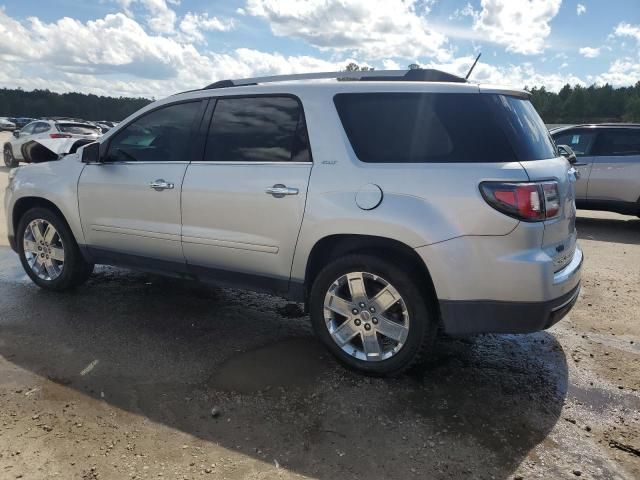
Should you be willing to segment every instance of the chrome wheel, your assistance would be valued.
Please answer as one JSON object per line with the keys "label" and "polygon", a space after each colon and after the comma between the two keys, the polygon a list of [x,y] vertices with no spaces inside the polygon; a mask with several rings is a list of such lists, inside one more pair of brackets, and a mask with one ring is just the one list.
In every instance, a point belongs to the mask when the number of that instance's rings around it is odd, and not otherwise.
{"label": "chrome wheel", "polygon": [[405,302],[397,290],[387,281],[381,277],[367,272],[351,272],[340,277],[332,283],[325,296],[324,305],[324,317],[327,328],[332,338],[343,351],[357,359],[367,361],[379,361],[388,359],[395,355],[405,344],[409,331],[409,316]]}
{"label": "chrome wheel", "polygon": [[45,220],[41,219],[35,219],[26,226],[23,238],[23,245],[25,258],[32,272],[39,278],[43,280],[50,281],[54,280],[60,276],[64,268],[65,254],[63,241],[59,234],[52,224]]}

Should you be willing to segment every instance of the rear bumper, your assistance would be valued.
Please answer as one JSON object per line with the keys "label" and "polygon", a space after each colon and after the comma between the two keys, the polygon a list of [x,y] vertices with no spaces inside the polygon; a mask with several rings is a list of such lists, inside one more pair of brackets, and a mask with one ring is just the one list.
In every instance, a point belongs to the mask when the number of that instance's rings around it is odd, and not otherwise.
{"label": "rear bumper", "polygon": [[554,260],[538,247],[530,250],[509,252],[507,238],[493,238],[459,239],[451,250],[445,242],[437,246],[418,249],[430,271],[439,301],[441,317],[445,331],[450,334],[495,333],[524,333],[542,330],[550,327],[564,317],[573,306],[579,294],[583,254],[578,244],[570,262],[559,271],[554,272]]}
{"label": "rear bumper", "polygon": [[489,301],[440,301],[440,309],[445,332],[452,335],[457,335],[479,333],[529,333],[549,328],[563,318],[571,309],[579,297],[580,283],[572,291],[556,299],[546,302],[511,302]]}

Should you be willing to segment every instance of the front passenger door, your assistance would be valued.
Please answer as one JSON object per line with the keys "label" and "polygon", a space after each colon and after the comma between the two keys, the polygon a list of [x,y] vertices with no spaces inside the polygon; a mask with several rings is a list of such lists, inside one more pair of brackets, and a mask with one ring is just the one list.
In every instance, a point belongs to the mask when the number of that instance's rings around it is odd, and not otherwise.
{"label": "front passenger door", "polygon": [[86,242],[97,263],[141,265],[146,268],[153,267],[153,259],[160,270],[178,270],[185,267],[180,240],[181,226],[180,199],[182,181],[191,155],[194,133],[203,113],[203,104],[200,100],[173,104],[147,112],[122,128],[109,138],[101,163],[86,165],[79,180],[78,191],[80,214]]}
{"label": "front passenger door", "polygon": [[573,150],[577,158],[577,162],[573,165],[579,171],[579,177],[576,183],[576,200],[583,201],[587,199],[587,191],[593,163],[592,149],[597,135],[595,129],[576,129],[562,132],[554,138],[556,145],[568,145]]}

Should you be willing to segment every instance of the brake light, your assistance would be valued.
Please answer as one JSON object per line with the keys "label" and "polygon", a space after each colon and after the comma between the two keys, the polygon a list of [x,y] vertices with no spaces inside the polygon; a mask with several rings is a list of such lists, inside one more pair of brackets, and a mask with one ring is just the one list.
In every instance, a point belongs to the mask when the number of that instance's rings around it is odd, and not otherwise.
{"label": "brake light", "polygon": [[541,221],[557,216],[560,210],[560,200],[557,181],[547,181],[545,182],[484,182],[480,184],[480,190],[487,203],[497,210],[512,217],[531,222]]}
{"label": "brake light", "polygon": [[52,133],[48,136],[50,136],[50,138],[70,138],[73,136],[69,134],[57,133]]}

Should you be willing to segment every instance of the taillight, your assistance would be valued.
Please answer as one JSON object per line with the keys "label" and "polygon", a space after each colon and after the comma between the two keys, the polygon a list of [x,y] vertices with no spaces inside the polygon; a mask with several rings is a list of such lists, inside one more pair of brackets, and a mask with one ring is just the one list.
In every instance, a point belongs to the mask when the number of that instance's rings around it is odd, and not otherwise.
{"label": "taillight", "polygon": [[50,136],[50,138],[72,138],[72,135],[68,134],[58,133],[52,133],[48,136]]}
{"label": "taillight", "polygon": [[557,216],[560,210],[560,200],[557,181],[546,181],[544,182],[484,182],[480,184],[480,190],[485,200],[495,209],[509,216],[530,222],[541,221]]}

